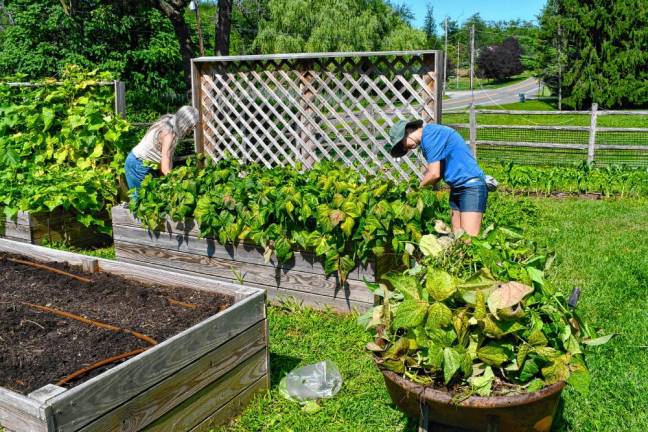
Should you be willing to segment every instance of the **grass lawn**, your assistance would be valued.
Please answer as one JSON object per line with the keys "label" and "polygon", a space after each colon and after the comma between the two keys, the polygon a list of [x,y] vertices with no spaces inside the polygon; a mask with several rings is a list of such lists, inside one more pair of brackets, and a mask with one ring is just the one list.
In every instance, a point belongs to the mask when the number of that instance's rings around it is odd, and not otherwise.
{"label": "grass lawn", "polygon": [[[619,333],[609,344],[591,349],[587,357],[592,373],[591,395],[583,397],[568,389],[564,393],[562,411],[555,428],[559,431],[607,431],[640,432],[648,430],[648,346],[648,208],[646,200],[616,200],[604,201],[535,199],[540,211],[539,221],[529,228],[535,237],[552,246],[558,253],[559,258],[549,278],[566,294],[576,285],[583,291],[579,307],[586,319],[603,333]],[[269,308],[272,380],[271,392],[256,398],[235,423],[217,431],[415,431],[417,426],[392,406],[381,376],[362,347],[369,338],[355,323],[355,317],[303,309],[288,304]],[[297,404],[284,400],[278,393],[278,381],[292,368],[329,358],[338,364],[345,380],[342,390],[335,398],[323,402],[321,411],[311,415],[302,412]]]}
{"label": "grass lawn", "polygon": [[[474,77],[474,90],[491,89],[495,89],[512,85],[522,81],[532,76],[531,72],[526,71],[521,74],[504,80],[499,81]],[[449,78],[447,84],[446,91],[461,91],[470,90],[470,78],[466,77],[460,76],[458,86],[456,78],[454,77]]]}

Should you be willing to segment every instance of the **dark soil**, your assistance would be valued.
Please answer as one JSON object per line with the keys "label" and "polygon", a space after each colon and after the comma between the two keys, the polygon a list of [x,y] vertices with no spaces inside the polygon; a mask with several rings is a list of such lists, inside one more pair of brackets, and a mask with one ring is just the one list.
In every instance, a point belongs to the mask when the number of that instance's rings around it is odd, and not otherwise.
{"label": "dark soil", "polygon": [[[8,258],[30,259],[0,253],[0,386],[25,394],[50,383],[54,384],[68,375],[88,365],[125,352],[148,347],[147,343],[127,333],[115,332],[31,308],[23,303],[30,303],[62,310],[100,322],[139,332],[151,337],[159,343],[228,307],[233,303],[233,297],[181,288],[169,288],[153,285],[148,286],[106,273],[84,274],[79,268],[57,263],[46,264],[93,280],[89,284],[64,276],[10,261]],[[72,387],[118,364],[112,363],[69,382],[65,387]],[[195,308],[174,304],[169,299],[192,304]]]}

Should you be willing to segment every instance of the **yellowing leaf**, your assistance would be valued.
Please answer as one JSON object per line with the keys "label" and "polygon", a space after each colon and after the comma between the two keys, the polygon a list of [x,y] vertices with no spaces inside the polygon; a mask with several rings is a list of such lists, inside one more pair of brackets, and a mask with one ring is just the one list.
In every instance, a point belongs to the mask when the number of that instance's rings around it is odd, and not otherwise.
{"label": "yellowing leaf", "polygon": [[416,327],[423,323],[426,317],[428,309],[428,303],[423,301],[411,300],[404,300],[398,307],[394,315],[393,328],[397,329],[401,328],[406,329]]}
{"label": "yellowing leaf", "polygon": [[354,219],[350,217],[346,217],[344,221],[340,226],[341,230],[348,236],[351,236],[353,227],[355,222],[354,223]]}
{"label": "yellowing leaf", "polygon": [[454,278],[448,273],[446,271],[430,268],[427,273],[426,280],[426,288],[431,297],[437,301],[442,301],[452,296],[456,291],[456,283]]}
{"label": "yellowing leaf", "polygon": [[489,365],[498,367],[508,360],[508,350],[501,346],[494,343],[492,343],[482,347],[477,350],[477,357],[485,363]]}
{"label": "yellowing leaf", "polygon": [[541,330],[535,329],[537,330],[532,331],[528,338],[528,342],[531,346],[538,347],[546,346],[548,342],[547,338],[545,336]]}
{"label": "yellowing leaf", "polygon": [[448,326],[452,320],[452,312],[445,304],[438,302],[431,304],[428,310],[428,320],[427,318],[426,328],[440,328]]}
{"label": "yellowing leaf", "polygon": [[382,277],[390,283],[394,291],[402,293],[405,299],[411,299],[420,300],[419,287],[418,281],[415,276],[395,273],[390,273]]}
{"label": "yellowing leaf", "polygon": [[471,384],[472,389],[477,395],[485,397],[490,395],[493,381],[495,377],[491,367],[486,367],[483,375],[476,377],[472,377],[468,380]]}
{"label": "yellowing leaf", "polygon": [[441,245],[433,234],[428,234],[423,236],[422,236],[419,243],[419,247],[422,253],[426,256],[431,256],[435,257],[440,255],[444,251]]}
{"label": "yellowing leaf", "polygon": [[483,319],[486,315],[486,305],[484,293],[480,290],[477,290],[475,297],[475,309],[473,315],[475,319],[479,320]]}
{"label": "yellowing leaf", "polygon": [[444,349],[444,362],[443,366],[444,376],[444,383],[448,384],[457,371],[461,366],[463,356],[454,349],[448,347]]}
{"label": "yellowing leaf", "polygon": [[491,293],[487,301],[488,307],[492,314],[498,319],[497,310],[513,306],[521,302],[525,296],[533,292],[533,288],[527,285],[517,282],[507,282],[502,285]]}
{"label": "yellowing leaf", "polygon": [[341,222],[345,220],[345,213],[340,210],[333,210],[329,212],[328,216],[330,221],[334,227],[341,223]]}

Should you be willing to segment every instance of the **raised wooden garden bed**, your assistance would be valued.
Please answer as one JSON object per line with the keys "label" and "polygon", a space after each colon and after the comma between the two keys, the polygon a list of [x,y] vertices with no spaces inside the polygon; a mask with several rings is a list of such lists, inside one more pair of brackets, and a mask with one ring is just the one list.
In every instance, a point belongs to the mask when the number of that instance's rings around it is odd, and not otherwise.
{"label": "raised wooden garden bed", "polygon": [[[117,283],[136,284],[141,292],[149,289],[151,299],[167,292],[204,302],[213,297],[225,298],[230,306],[207,317],[196,324],[152,346],[135,356],[70,387],[69,383],[58,385],[50,384],[24,392],[0,386],[0,425],[11,432],[70,431],[208,431],[211,426],[227,422],[243,408],[253,396],[269,386],[265,293],[260,289],[137,265],[101,259],[0,239],[0,253],[6,260],[20,264],[17,254],[32,262],[24,271],[25,277],[33,277],[33,263],[67,263],[98,274],[85,274],[78,268],[66,269],[71,273],[98,281],[107,274]],[[154,319],[164,322],[172,315],[166,308],[150,311],[135,308],[135,317],[146,313]],[[26,325],[47,327],[46,312],[36,319],[32,317]],[[53,303],[50,308],[69,308],[73,305]],[[130,337],[132,333],[106,331],[107,333]],[[77,285],[78,296],[82,298],[84,285]],[[99,301],[94,311],[107,309]],[[56,278],[69,276],[50,274],[54,285]],[[16,301],[20,305],[34,306],[24,301]],[[18,329],[16,335],[18,340],[23,330]],[[182,316],[194,315],[193,310]],[[87,316],[98,321],[103,321],[93,316]],[[48,264],[60,268],[60,264]]]}
{"label": "raised wooden garden bed", "polygon": [[125,206],[114,206],[112,212],[113,234],[117,259],[124,262],[143,263],[161,268],[172,268],[187,272],[198,273],[226,281],[237,281],[242,278],[246,284],[266,289],[269,298],[294,297],[312,306],[321,307],[329,306],[340,311],[348,311],[355,308],[363,312],[374,305],[374,295],[367,289],[363,279],[374,281],[391,266],[386,259],[379,263],[372,262],[351,272],[345,285],[341,286],[336,275],[325,276],[321,259],[311,253],[297,251],[291,262],[279,263],[274,256],[266,263],[263,256],[263,248],[250,244],[229,245],[223,246],[213,239],[201,239],[199,228],[194,221],[188,219],[183,222],[175,222],[168,219],[159,231],[151,231],[137,221]]}
{"label": "raised wooden garden bed", "polygon": [[86,227],[76,220],[74,215],[60,210],[49,213],[41,213],[35,214],[27,212],[19,212],[15,220],[7,218],[3,215],[0,219],[0,237],[23,242],[40,245],[47,241],[63,241],[72,246],[84,247],[105,245],[110,243],[110,237],[99,233],[96,229]]}

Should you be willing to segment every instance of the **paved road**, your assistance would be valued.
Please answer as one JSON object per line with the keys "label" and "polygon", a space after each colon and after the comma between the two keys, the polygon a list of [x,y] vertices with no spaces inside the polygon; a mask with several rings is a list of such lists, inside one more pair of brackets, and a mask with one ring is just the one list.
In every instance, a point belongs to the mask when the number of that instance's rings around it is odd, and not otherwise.
{"label": "paved road", "polygon": [[[527,99],[532,99],[536,98],[539,88],[539,81],[535,78],[531,77],[521,82],[508,86],[496,89],[474,91],[474,101],[475,105],[493,105],[513,103],[519,101],[519,93],[524,93]],[[466,108],[470,105],[472,98],[470,91],[447,91],[446,94],[451,98],[443,100],[443,111],[448,110]]]}

